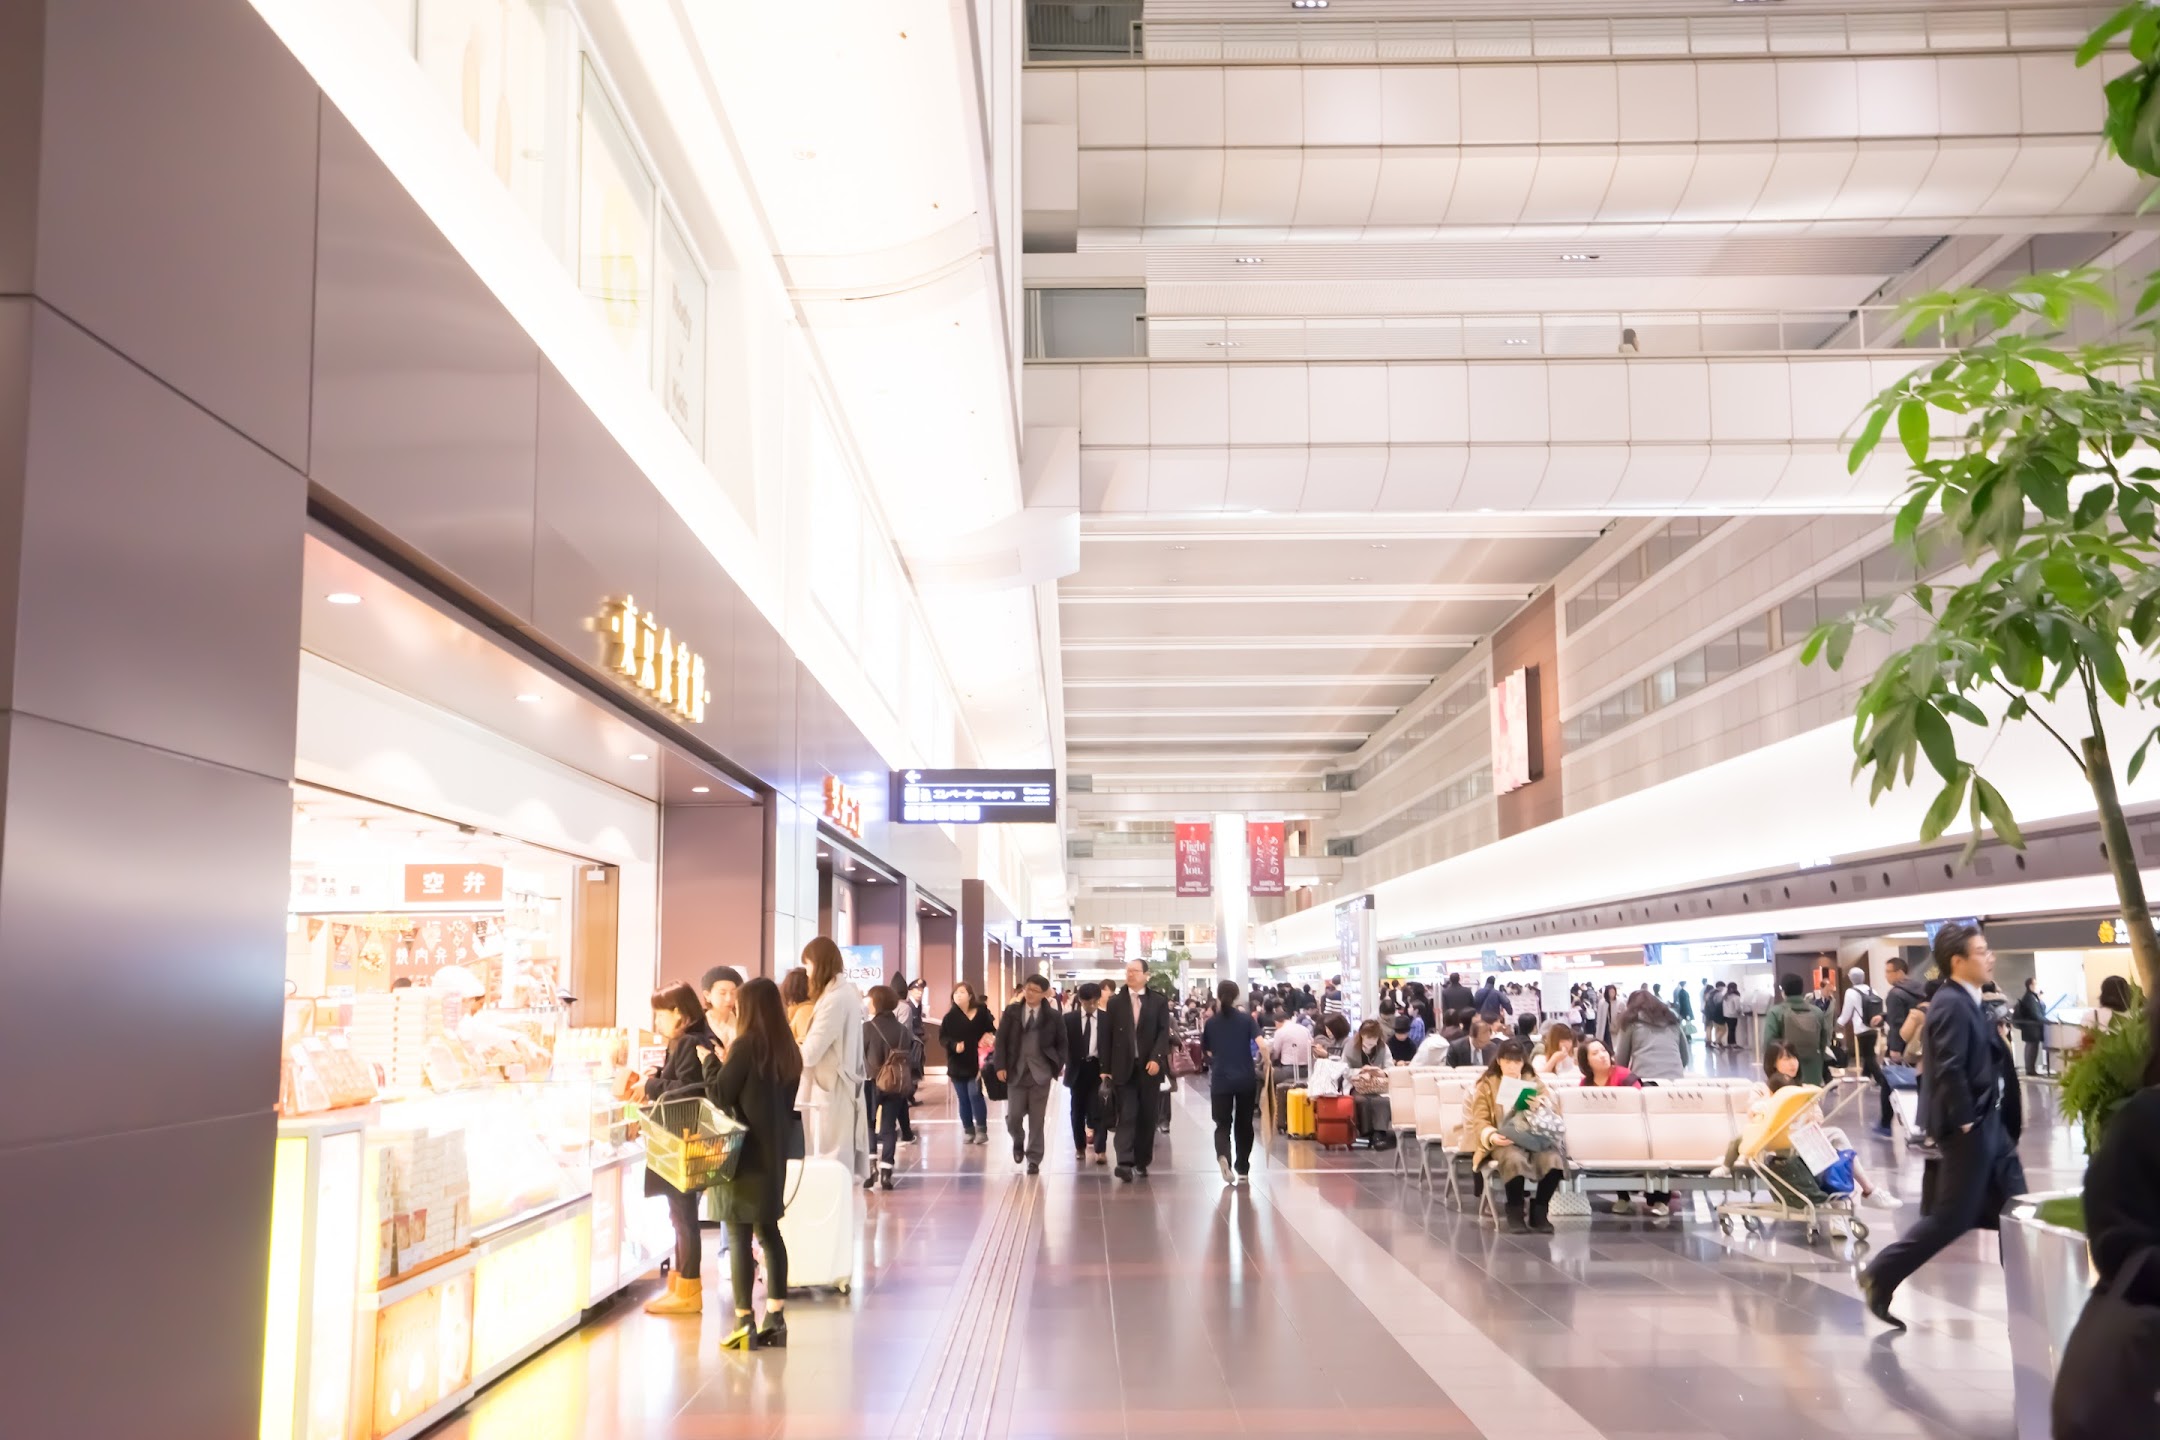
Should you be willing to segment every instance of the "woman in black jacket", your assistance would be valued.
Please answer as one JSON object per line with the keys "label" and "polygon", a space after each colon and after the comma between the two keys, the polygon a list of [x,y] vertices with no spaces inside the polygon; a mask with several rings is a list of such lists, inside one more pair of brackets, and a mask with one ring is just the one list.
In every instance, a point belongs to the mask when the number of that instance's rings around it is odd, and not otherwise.
{"label": "woman in black jacket", "polygon": [[952,1005],[939,1026],[939,1038],[947,1054],[947,1075],[952,1086],[965,1135],[964,1143],[987,1144],[987,1108],[980,1082],[980,1043],[983,1037],[994,1034],[997,1022],[986,1007],[979,1004],[970,986],[964,982],[953,986]]}
{"label": "woman in black jacket", "polygon": [[[668,1043],[661,1067],[643,1080],[642,1092],[645,1103],[704,1095],[710,1066],[717,1059],[718,1039],[710,1028],[702,1001],[688,983],[678,982],[652,993],[653,1028]],[[666,1291],[645,1306],[647,1313],[662,1315],[701,1315],[703,1307],[699,1218],[699,1191],[683,1192],[646,1169],[645,1195],[666,1197],[676,1238],[675,1256]]]}
{"label": "woman in black jacket", "polygon": [[[787,1253],[778,1226],[785,1204],[782,1189],[802,1059],[773,980],[761,977],[747,981],[738,994],[738,1036],[710,1090],[714,1103],[749,1130],[733,1174],[719,1186],[719,1210],[728,1229],[736,1324],[721,1345],[728,1350],[786,1346]],[[767,1285],[767,1315],[763,1328],[754,1327],[752,1236],[762,1249]]]}

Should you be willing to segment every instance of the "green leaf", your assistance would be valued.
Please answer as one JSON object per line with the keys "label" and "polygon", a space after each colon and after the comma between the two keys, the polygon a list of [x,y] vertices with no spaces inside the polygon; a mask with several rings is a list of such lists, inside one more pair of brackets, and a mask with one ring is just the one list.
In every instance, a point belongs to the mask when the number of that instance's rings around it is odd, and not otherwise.
{"label": "green leaf", "polygon": [[2006,376],[2012,390],[2020,394],[2030,394],[2041,389],[2041,381],[2034,367],[2022,359],[2012,357],[2006,363]]}
{"label": "green leaf", "polygon": [[2021,832],[2007,803],[1996,789],[1978,775],[1973,775],[1972,784],[1978,808],[1988,824],[2002,840],[2013,848],[2021,850],[2025,848]]}
{"label": "green leaf", "polygon": [[1925,486],[1916,486],[1913,492],[1901,506],[1895,521],[1893,531],[1893,543],[1903,546],[1910,546],[1922,521],[1926,515],[1932,498],[1932,490]]}
{"label": "green leaf", "polygon": [[1947,720],[1934,706],[1923,702],[1914,709],[1914,727],[1920,745],[1934,770],[1948,782],[1954,777],[1959,767],[1955,742]]}
{"label": "green leaf", "polygon": [[2105,485],[2096,485],[2078,501],[2072,523],[2077,530],[2089,529],[2110,511],[2115,495],[2113,487]]}
{"label": "green leaf", "polygon": [[2041,564],[2041,572],[2050,591],[2064,603],[2073,609],[2082,611],[2090,605],[2093,597],[2090,585],[2082,569],[2071,555],[2060,551],[2048,556]]}
{"label": "green leaf", "polygon": [[1917,466],[1927,460],[1930,440],[1927,402],[1910,398],[1899,405],[1897,411],[1897,423],[1900,440],[1911,462]]}
{"label": "green leaf", "polygon": [[1956,816],[1966,796],[1968,771],[1962,767],[1956,776],[1946,783],[1926,812],[1921,826],[1920,839],[1925,843],[1938,839]]}
{"label": "green leaf", "polygon": [[2126,776],[2127,782],[2135,782],[2143,766],[2149,748],[2160,733],[2160,729],[2146,735],[2133,754],[2127,768]]}
{"label": "green leaf", "polygon": [[2142,0],[2135,0],[2110,17],[2091,33],[2076,53],[2076,65],[2083,66],[2098,56],[2112,40],[2131,27],[2137,20],[2139,11],[2143,8]]}
{"label": "green leaf", "polygon": [[1848,457],[1848,473],[1856,473],[1880,441],[1891,412],[1889,407],[1878,404],[1871,412]]}

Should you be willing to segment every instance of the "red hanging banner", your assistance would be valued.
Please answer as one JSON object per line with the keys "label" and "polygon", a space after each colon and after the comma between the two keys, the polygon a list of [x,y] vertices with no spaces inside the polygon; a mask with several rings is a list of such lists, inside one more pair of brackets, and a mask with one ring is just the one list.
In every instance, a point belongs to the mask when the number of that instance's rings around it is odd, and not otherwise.
{"label": "red hanging banner", "polygon": [[1206,821],[1177,821],[1175,827],[1176,895],[1180,897],[1205,897],[1211,895],[1211,823]]}
{"label": "red hanging banner", "polygon": [[1250,858],[1250,893],[1255,896],[1281,896],[1285,894],[1285,821],[1247,822]]}

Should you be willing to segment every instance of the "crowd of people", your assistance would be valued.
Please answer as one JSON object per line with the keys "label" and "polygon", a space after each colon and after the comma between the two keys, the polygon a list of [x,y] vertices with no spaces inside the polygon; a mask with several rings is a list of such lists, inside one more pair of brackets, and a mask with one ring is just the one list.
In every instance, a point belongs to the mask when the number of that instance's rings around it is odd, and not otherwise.
{"label": "crowd of people", "polygon": [[[989,1143],[989,1099],[1002,1099],[1014,1164],[1040,1172],[1055,1091],[1064,1088],[1074,1155],[1129,1182],[1147,1177],[1174,1074],[1205,1071],[1217,1163],[1226,1186],[1246,1183],[1264,1085],[1316,1085],[1329,1075],[1359,1104],[1358,1134],[1378,1146],[1388,1129],[1381,1090],[1377,1123],[1366,1119],[1364,1078],[1396,1065],[1477,1069],[1464,1111],[1476,1183],[1494,1185],[1503,1225],[1515,1233],[1545,1233],[1564,1167],[1562,1145],[1537,1131],[1538,1100],[1559,1087],[1639,1086],[1684,1078],[1694,1063],[1697,1015],[1710,1048],[1730,1045],[1743,1004],[1736,985],[1704,982],[1698,999],[1686,988],[1576,985],[1558,1015],[1540,1014],[1541,994],[1488,974],[1476,989],[1455,975],[1434,991],[1418,981],[1389,981],[1357,1024],[1339,981],[1242,988],[1230,981],[1177,996],[1150,984],[1147,966],[1132,960],[1119,984],[1057,988],[1047,976],[1028,975],[998,1012],[961,982],[935,1028],[965,1145]],[[625,1093],[649,1103],[704,1095],[743,1127],[740,1157],[716,1189],[714,1207],[726,1233],[736,1323],[725,1342],[738,1350],[785,1345],[788,1259],[779,1228],[786,1162],[806,1155],[831,1156],[868,1188],[892,1190],[924,1067],[924,985],[901,975],[864,993],[846,978],[838,946],[820,938],[779,983],[721,967],[652,995],[653,1022],[665,1052],[649,1074],[624,1076]],[[1911,1137],[1941,1169],[1938,1204],[1861,1274],[1869,1310],[1896,1326],[1890,1300],[1913,1270],[2024,1188],[2015,1148],[2022,1119],[2012,1033],[2025,1042],[2025,1073],[2038,1072],[2036,1027],[2046,1014],[2030,981],[2014,1006],[1998,992],[1984,935],[1955,924],[1938,932],[1931,979],[1890,958],[1881,995],[1855,967],[1840,990],[1787,973],[1762,1017],[1762,1077],[1755,1117],[1791,1085],[1824,1086],[1833,1068],[1855,1064],[1881,1088],[1880,1135],[1902,1107]],[[666,1197],[677,1241],[666,1289],[646,1307],[657,1315],[701,1314],[700,1200],[648,1172],[647,1193]],[[1897,1206],[1853,1158],[1851,1178],[1860,1203]],[[1654,1220],[1670,1214],[1671,1195],[1651,1192],[1641,1202]],[[2120,984],[2101,999],[2126,1012],[2134,1000]],[[758,1267],[765,1279],[765,1315],[753,1313]],[[1844,1132],[1826,1130],[1832,1145],[1850,1155]],[[1621,1192],[1611,1207],[1626,1214],[1635,1197]]]}

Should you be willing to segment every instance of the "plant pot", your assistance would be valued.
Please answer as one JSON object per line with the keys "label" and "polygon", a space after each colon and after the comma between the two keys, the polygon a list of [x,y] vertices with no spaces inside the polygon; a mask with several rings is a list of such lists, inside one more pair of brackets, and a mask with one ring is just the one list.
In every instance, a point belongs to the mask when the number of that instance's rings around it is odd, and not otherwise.
{"label": "plant pot", "polygon": [[2000,1238],[2006,1285],[2018,1440],[2051,1440],[2050,1401],[2060,1358],[2094,1281],[2086,1237],[2081,1231],[2039,1218],[2043,1202],[2076,1198],[2077,1192],[2047,1192],[2018,1196],[2002,1213]]}

